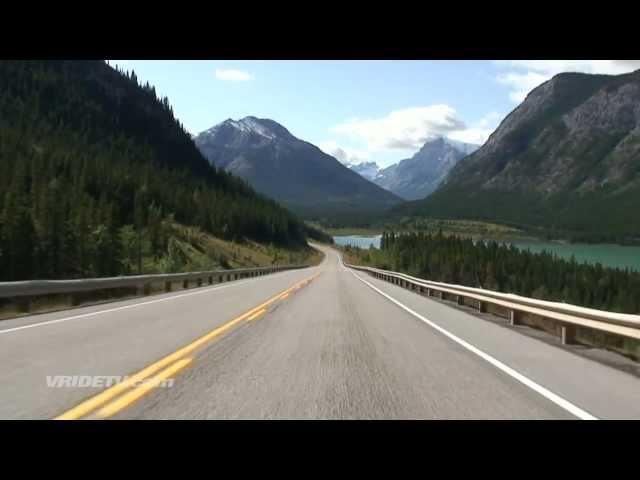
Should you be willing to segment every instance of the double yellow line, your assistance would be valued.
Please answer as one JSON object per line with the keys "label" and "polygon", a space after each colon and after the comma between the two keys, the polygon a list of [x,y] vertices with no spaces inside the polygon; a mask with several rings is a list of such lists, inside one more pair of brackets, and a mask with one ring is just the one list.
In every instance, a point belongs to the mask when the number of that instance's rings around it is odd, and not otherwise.
{"label": "double yellow line", "polygon": [[256,319],[266,312],[267,307],[278,300],[287,298],[291,292],[307,285],[321,273],[318,273],[308,278],[295,284],[254,308],[235,318],[149,366],[129,377],[124,381],[117,384],[88,399],[71,409],[56,417],[55,420],[72,420],[79,419],[95,412],[97,418],[107,418],[117,413],[141,398],[164,381],[172,377],[192,363],[193,358],[188,356],[209,342],[227,332],[245,320],[251,321]]}

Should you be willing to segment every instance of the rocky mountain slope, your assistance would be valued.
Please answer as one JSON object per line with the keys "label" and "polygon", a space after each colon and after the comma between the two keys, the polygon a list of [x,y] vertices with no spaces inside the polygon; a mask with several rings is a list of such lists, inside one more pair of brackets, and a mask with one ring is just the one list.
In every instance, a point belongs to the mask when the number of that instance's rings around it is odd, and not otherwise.
{"label": "rocky mountain slope", "polygon": [[244,179],[256,190],[283,203],[302,214],[311,215],[321,212],[341,211],[358,212],[384,209],[400,202],[399,198],[365,179],[313,145],[294,137],[286,128],[274,121],[249,116],[240,120],[229,119],[199,134],[194,140],[199,149],[212,164]]}
{"label": "rocky mountain slope", "polygon": [[461,218],[486,219],[543,229],[552,233],[567,234],[576,239],[626,241],[640,238],[640,70],[632,73],[618,76],[571,73],[559,74],[533,90],[521,105],[508,115],[482,147],[456,165],[440,188],[425,200],[399,207],[396,213]]}
{"label": "rocky mountain slope", "polygon": [[380,170],[380,168],[376,162],[362,162],[357,164],[346,164],[349,168],[365,178],[370,181],[374,181]]}
{"label": "rocky mountain slope", "polygon": [[377,184],[403,198],[407,200],[415,200],[424,198],[434,191],[454,166],[469,153],[475,150],[479,146],[452,141],[443,137],[428,140],[421,149],[413,156],[379,171],[373,180]]}

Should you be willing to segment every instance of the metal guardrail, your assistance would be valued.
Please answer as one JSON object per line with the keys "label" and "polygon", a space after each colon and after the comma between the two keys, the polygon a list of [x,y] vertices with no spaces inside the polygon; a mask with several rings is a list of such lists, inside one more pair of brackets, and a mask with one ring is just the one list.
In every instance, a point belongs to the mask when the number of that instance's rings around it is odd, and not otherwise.
{"label": "metal guardrail", "polygon": [[460,305],[466,304],[465,299],[472,299],[480,312],[487,312],[487,305],[493,305],[505,310],[511,325],[519,324],[518,317],[522,314],[528,314],[550,320],[559,324],[561,340],[563,344],[575,342],[576,327],[594,330],[617,336],[640,340],[640,315],[623,314],[592,309],[562,303],[545,301],[509,294],[476,288],[430,281],[411,276],[406,274],[375,268],[344,264],[347,267],[368,273],[375,277],[398,285],[428,296],[435,296],[441,299],[446,295]]}
{"label": "metal guardrail", "polygon": [[305,268],[309,265],[285,265],[280,266],[196,272],[169,274],[160,274],[65,280],[39,280],[8,282],[0,282],[0,298],[9,298],[28,297],[58,294],[68,294],[122,288],[137,288],[140,293],[147,292],[152,284],[164,282],[164,291],[171,291],[175,282],[182,282],[183,288],[188,288],[191,281],[200,286],[206,283],[213,284],[215,279],[216,283],[244,278],[255,277],[286,270]]}

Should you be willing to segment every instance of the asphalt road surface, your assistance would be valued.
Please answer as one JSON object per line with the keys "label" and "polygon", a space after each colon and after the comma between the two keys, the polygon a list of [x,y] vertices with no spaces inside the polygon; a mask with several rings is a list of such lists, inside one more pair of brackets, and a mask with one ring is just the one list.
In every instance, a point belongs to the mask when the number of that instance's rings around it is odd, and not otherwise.
{"label": "asphalt road surface", "polygon": [[[517,329],[487,321],[447,305],[344,267],[334,249],[319,247],[327,254],[321,266],[229,283],[0,322],[0,418],[159,419],[541,419],[640,418],[640,381],[634,376],[521,333]],[[130,376],[111,386],[50,386],[51,378],[55,376]]]}

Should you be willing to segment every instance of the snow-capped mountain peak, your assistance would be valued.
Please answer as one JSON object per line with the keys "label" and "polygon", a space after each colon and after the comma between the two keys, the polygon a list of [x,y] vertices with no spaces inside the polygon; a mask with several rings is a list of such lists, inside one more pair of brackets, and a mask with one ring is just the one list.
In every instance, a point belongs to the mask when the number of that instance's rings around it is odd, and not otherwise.
{"label": "snow-capped mountain peak", "polygon": [[262,119],[252,116],[248,116],[238,120],[235,120],[230,118],[201,133],[202,137],[213,137],[225,129],[232,129],[250,135],[254,134],[269,140],[274,140],[278,138],[290,138],[291,134],[286,128],[274,121],[269,119]]}
{"label": "snow-capped mountain peak", "polygon": [[371,181],[408,200],[414,200],[423,198],[435,190],[458,161],[477,150],[479,146],[458,141],[442,136],[435,136],[428,139],[422,147],[410,158],[406,159],[380,170]]}
{"label": "snow-capped mountain peak", "polygon": [[379,174],[380,168],[376,162],[362,162],[360,163],[344,163],[348,168],[352,170],[369,180],[373,180]]}
{"label": "snow-capped mountain peak", "polygon": [[481,145],[467,143],[455,140],[443,136],[443,140],[451,146],[462,152],[466,155],[470,154],[477,150]]}

